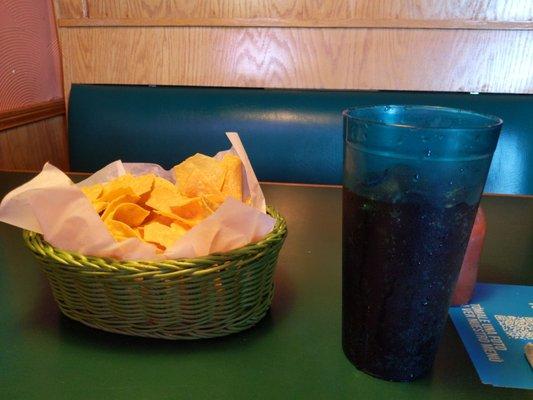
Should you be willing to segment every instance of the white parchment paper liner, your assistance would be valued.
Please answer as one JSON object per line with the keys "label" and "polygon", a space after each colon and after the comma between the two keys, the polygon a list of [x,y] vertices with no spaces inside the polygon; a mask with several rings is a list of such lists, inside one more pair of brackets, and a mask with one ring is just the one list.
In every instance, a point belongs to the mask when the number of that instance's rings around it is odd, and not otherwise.
{"label": "white parchment paper liner", "polygon": [[221,158],[227,151],[237,155],[243,163],[243,191],[245,197],[250,196],[251,206],[229,198],[210,216],[194,227],[172,246],[163,253],[157,253],[155,246],[135,238],[130,238],[124,241],[116,242],[80,188],[81,187],[109,181],[127,173],[138,175],[152,173],[174,182],[172,173],[155,164],[113,162],[78,184],[74,184],[67,175],[49,163],[45,164],[41,172],[33,179],[7,194],[0,204],[0,221],[42,234],[45,240],[57,248],[89,255],[127,260],[148,260],[190,258],[207,255],[216,252],[225,252],[259,240],[272,230],[276,220],[266,214],[265,199],[245,150],[237,133],[231,132],[226,134],[232,145],[231,149],[217,154],[215,158]]}

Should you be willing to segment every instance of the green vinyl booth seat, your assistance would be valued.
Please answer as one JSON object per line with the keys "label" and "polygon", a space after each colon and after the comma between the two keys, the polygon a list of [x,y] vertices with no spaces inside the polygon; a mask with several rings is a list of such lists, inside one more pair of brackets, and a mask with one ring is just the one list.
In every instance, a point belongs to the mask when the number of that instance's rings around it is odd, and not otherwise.
{"label": "green vinyl booth seat", "polygon": [[362,105],[385,104],[425,104],[461,108],[500,116],[505,122],[494,157],[485,189],[486,192],[510,194],[533,194],[533,97],[529,95],[449,93],[435,92],[363,91],[290,90],[119,85],[88,85],[74,84],[71,89],[68,118],[71,171],[94,171],[116,159],[131,162],[153,162],[168,168],[197,152],[212,154],[229,147],[225,131],[239,132],[259,179],[267,181],[338,184],[342,181],[343,140],[341,111],[345,108]]}

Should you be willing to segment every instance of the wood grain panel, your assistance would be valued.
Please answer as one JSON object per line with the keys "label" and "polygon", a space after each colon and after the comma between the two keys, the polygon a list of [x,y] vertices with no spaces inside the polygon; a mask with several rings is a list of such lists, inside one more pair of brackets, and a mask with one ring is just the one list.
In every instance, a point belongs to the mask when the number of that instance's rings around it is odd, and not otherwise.
{"label": "wood grain panel", "polygon": [[63,27],[205,27],[301,27],[314,28],[318,27],[325,28],[392,28],[415,29],[460,29],[503,30],[514,29],[518,30],[533,29],[533,22],[523,21],[458,20],[460,19],[442,20],[395,19],[325,19],[321,20],[313,19],[265,18],[145,18],[138,19],[130,18],[102,18],[98,19],[92,18],[79,18],[67,19],[63,18],[58,20],[58,26]]}
{"label": "wood grain panel", "polygon": [[533,31],[434,30],[406,29],[312,29],[277,28],[62,28],[61,35],[63,49],[66,96],[72,82],[85,83],[104,83],[265,87],[345,89],[423,90],[438,91],[533,93]]}
{"label": "wood grain panel", "polygon": [[271,18],[315,20],[369,19],[458,20],[533,21],[533,1],[527,0],[394,0],[256,0],[141,0],[114,1],[104,0],[87,0],[90,18],[239,18]]}
{"label": "wood grain panel", "polygon": [[17,170],[40,170],[45,162],[49,161],[57,167],[66,171],[69,167],[68,156],[68,149],[65,131],[65,116],[57,116],[52,118],[17,127],[9,130],[0,131],[0,169]]}
{"label": "wood grain panel", "polygon": [[84,18],[88,17],[88,7],[87,0],[54,0],[54,6],[55,10],[56,18]]}
{"label": "wood grain panel", "polygon": [[58,99],[56,100],[48,101],[18,108],[12,110],[0,112],[0,131],[26,124],[53,117],[54,116],[65,114],[65,106],[64,99]]}

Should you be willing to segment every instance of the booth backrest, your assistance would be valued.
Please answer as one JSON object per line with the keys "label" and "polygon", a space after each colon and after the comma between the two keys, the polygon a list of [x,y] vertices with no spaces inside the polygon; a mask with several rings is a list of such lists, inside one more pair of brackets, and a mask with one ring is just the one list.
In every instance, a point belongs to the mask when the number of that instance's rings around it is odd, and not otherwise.
{"label": "booth backrest", "polygon": [[510,194],[533,194],[533,95],[472,94],[432,92],[347,91],[253,89],[188,87],[162,87],[119,85],[73,85],[70,95],[68,117],[71,167],[72,171],[95,171],[116,158],[131,162],[154,162],[168,168],[196,152],[211,154],[230,146],[225,135],[226,130],[239,132],[260,180],[290,182],[340,184],[342,179],[342,110],[352,106],[378,104],[424,104],[461,108],[500,116],[504,121],[503,131],[494,156],[485,191]]}

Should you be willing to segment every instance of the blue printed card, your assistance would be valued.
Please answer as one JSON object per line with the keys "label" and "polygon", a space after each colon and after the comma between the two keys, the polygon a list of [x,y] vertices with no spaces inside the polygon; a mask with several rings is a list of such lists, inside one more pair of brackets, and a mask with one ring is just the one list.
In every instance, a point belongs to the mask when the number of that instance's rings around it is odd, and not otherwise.
{"label": "blue printed card", "polygon": [[449,314],[483,383],[501,387],[533,389],[533,369],[529,364],[524,353],[524,346],[529,342],[533,342],[533,286],[527,286],[492,284],[486,284],[478,283],[476,287],[470,304],[450,308]]}

